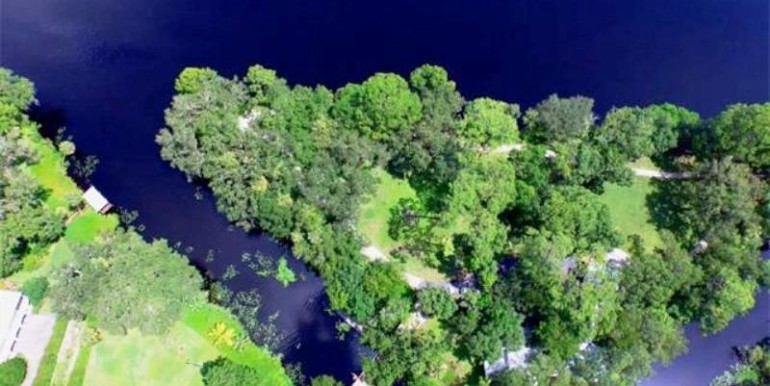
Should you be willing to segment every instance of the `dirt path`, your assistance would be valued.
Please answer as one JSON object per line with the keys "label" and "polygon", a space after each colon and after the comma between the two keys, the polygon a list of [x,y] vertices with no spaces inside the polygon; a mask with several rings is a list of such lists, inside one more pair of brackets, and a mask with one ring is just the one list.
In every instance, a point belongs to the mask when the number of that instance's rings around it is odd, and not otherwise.
{"label": "dirt path", "polygon": [[[430,281],[417,275],[405,271],[404,276],[410,288],[417,290],[429,287],[439,287],[444,289],[451,294],[459,294],[459,289],[448,281]],[[371,245],[361,249],[361,253],[370,261],[386,261],[390,259],[388,257],[383,251],[376,247]]]}
{"label": "dirt path", "polygon": [[85,322],[69,321],[63,341],[57,356],[57,360],[55,370],[52,379],[52,384],[67,384],[74,369],[81,346],[85,329]]}
{"label": "dirt path", "polygon": [[686,179],[692,178],[692,173],[686,172],[670,172],[644,168],[632,168],[634,174],[638,177],[650,178],[667,180]]}

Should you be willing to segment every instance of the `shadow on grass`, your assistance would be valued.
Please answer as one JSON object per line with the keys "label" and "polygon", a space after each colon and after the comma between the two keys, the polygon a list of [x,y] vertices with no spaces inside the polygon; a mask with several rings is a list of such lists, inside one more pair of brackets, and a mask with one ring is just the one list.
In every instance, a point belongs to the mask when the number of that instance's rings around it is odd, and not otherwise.
{"label": "shadow on grass", "polygon": [[688,208],[688,200],[683,189],[683,184],[688,182],[673,180],[657,180],[652,180],[650,184],[653,190],[646,196],[646,205],[649,211],[651,221],[658,230],[668,230],[680,237],[686,237],[688,228],[683,218],[682,211]]}

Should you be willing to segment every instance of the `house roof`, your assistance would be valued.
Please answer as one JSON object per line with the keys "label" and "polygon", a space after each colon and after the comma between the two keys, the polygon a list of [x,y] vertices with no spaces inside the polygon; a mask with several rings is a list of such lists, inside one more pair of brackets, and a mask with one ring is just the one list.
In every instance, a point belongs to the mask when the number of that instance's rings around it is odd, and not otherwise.
{"label": "house roof", "polygon": [[83,197],[88,204],[96,211],[100,211],[106,207],[110,205],[108,201],[95,187],[91,186],[83,195]]}

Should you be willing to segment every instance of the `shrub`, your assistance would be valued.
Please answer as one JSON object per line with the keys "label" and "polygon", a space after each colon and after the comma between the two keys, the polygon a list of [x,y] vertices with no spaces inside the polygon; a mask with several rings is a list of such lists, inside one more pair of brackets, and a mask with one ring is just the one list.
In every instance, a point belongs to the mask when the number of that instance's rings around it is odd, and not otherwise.
{"label": "shrub", "polygon": [[26,375],[27,363],[25,359],[21,357],[16,357],[0,364],[0,386],[19,386],[23,382]]}
{"label": "shrub", "polygon": [[32,305],[37,309],[47,293],[49,286],[49,282],[47,278],[43,277],[35,277],[25,282],[22,288],[22,293],[28,297]]}

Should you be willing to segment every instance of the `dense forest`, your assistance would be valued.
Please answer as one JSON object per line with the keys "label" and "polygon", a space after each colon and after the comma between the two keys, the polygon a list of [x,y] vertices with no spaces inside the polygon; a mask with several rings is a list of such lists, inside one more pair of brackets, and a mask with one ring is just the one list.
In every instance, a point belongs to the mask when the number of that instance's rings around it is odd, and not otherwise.
{"label": "dense forest", "polygon": [[[444,69],[429,64],[418,68],[406,78],[384,72],[338,89],[290,85],[272,70],[255,65],[242,78],[228,79],[207,68],[185,68],[175,83],[177,94],[166,114],[166,126],[157,135],[162,157],[190,178],[206,182],[216,197],[219,210],[244,230],[264,230],[291,243],[294,253],[323,276],[332,308],[362,323],[362,342],[377,354],[363,361],[368,383],[385,386],[401,381],[414,386],[480,382],[482,365],[527,347],[526,365],[493,374],[486,380],[498,385],[630,385],[650,374],[652,362],[667,363],[688,349],[681,326],[698,321],[704,334],[715,333],[752,308],[756,291],[768,282],[768,264],[763,264],[759,253],[767,231],[768,200],[765,179],[770,162],[770,105],[731,105],[711,120],[672,104],[614,108],[599,117],[590,98],[552,96],[525,110],[513,103],[486,98],[464,100]],[[635,177],[630,165],[649,159],[675,176],[653,181],[654,190],[647,199],[660,239],[653,246],[634,232],[619,233],[601,196],[608,185],[631,186]],[[383,177],[404,182],[416,193],[387,210],[388,236],[398,245],[383,259],[366,258],[361,252],[373,239],[357,225],[360,208],[383,186]],[[411,289],[400,260],[438,269],[466,285],[457,293],[435,287]],[[449,357],[474,369],[454,378],[445,367]],[[405,328],[416,310],[430,320],[428,328]],[[623,248],[628,257],[613,258],[615,248]]]}
{"label": "dense forest", "polygon": [[[64,384],[68,385],[95,384],[145,384],[142,378],[153,384],[167,383],[164,379],[189,379],[191,383],[219,386],[232,385],[213,378],[188,364],[198,360],[209,372],[224,366],[228,377],[259,373],[243,385],[287,385],[291,383],[277,359],[250,342],[244,327],[225,309],[209,303],[204,279],[185,257],[163,240],[145,241],[129,223],[120,226],[117,214],[103,215],[89,208],[81,198],[82,191],[67,174],[68,166],[72,166],[75,146],[71,140],[56,137],[56,145],[41,135],[39,125],[29,118],[26,111],[35,101],[33,83],[0,67],[0,289],[19,290],[28,297],[36,312],[54,313],[57,319],[53,335],[34,380],[34,385]],[[27,373],[27,359],[20,356],[0,364],[0,385],[19,386]],[[71,337],[70,347],[79,347],[77,362],[72,362],[69,376],[55,378],[55,367],[67,366],[65,354],[57,356],[68,324],[74,331],[81,327],[88,332]],[[165,374],[136,372],[135,366],[144,366],[124,353],[135,351],[154,366],[166,367]],[[206,355],[173,357],[174,351],[186,348]],[[244,297],[231,294],[222,298],[222,305],[229,306]],[[100,365],[113,355],[118,356],[122,362]],[[153,344],[163,338],[162,352],[153,352]],[[89,355],[96,355],[95,365],[89,365]],[[238,316],[255,318],[256,309],[251,307],[252,314]],[[129,345],[121,344],[130,336]]]}

